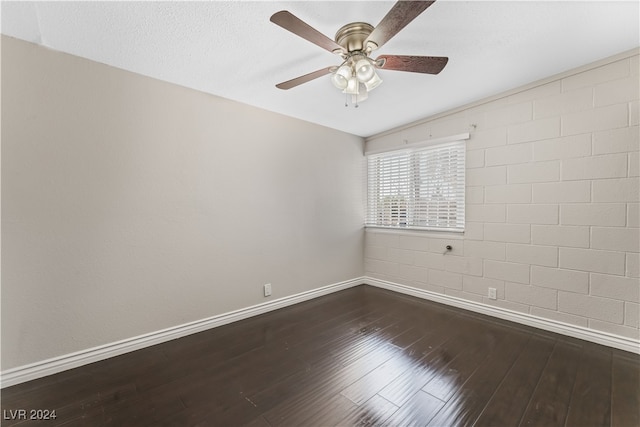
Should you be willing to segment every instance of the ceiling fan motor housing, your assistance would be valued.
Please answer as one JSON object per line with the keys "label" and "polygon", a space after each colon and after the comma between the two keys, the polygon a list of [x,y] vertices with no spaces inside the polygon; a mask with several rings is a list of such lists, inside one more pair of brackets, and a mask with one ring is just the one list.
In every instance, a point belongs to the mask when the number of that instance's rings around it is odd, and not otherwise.
{"label": "ceiling fan motor housing", "polygon": [[365,51],[366,46],[364,44],[368,36],[370,35],[374,28],[372,25],[362,22],[353,22],[345,25],[338,30],[335,36],[335,41],[349,53],[357,51]]}

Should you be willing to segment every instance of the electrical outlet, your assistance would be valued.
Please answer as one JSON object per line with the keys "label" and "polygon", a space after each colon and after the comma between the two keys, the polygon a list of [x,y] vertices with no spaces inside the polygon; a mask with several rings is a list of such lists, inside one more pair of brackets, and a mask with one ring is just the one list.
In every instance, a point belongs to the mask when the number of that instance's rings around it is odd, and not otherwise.
{"label": "electrical outlet", "polygon": [[263,286],[264,296],[266,297],[271,296],[272,292],[272,288],[271,284],[266,284]]}
{"label": "electrical outlet", "polygon": [[498,299],[497,298],[497,292],[496,288],[488,288],[488,298],[494,300]]}

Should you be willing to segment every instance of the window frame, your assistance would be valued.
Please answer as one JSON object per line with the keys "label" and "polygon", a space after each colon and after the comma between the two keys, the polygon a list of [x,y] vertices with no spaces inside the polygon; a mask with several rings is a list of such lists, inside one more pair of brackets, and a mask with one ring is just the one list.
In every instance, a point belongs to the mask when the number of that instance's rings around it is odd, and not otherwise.
{"label": "window frame", "polygon": [[[365,227],[397,231],[407,230],[415,231],[465,233],[466,142],[470,135],[466,133],[443,138],[434,139],[389,150],[370,151],[365,153],[366,183]],[[448,192],[453,188],[453,193],[436,203],[425,202],[424,197],[432,196],[438,189],[442,191],[442,185],[431,189],[429,183],[433,182],[433,175],[419,169],[438,169],[438,152],[454,146],[458,151],[458,156],[441,165],[453,170],[451,174],[445,173],[439,178],[448,181],[443,191]],[[401,189],[388,189],[390,193],[396,192],[405,194],[389,194],[385,196],[380,195],[380,177],[376,183],[376,178],[371,176],[371,163],[377,159],[388,162],[386,174],[390,174],[394,157],[398,160],[398,174],[405,182],[400,185]],[[380,202],[371,204],[372,191],[378,191],[378,202],[382,196],[395,199],[381,207]],[[388,219],[391,225],[381,223]],[[372,221],[372,215],[379,218]],[[441,219],[438,215],[447,214]],[[404,224],[400,223],[404,219]]]}

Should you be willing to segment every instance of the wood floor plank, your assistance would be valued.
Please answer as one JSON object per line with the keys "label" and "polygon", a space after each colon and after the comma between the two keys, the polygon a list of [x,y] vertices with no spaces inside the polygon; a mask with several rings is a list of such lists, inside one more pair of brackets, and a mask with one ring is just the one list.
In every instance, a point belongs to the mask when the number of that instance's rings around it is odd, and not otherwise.
{"label": "wood floor plank", "polygon": [[335,425],[358,407],[355,404],[343,396],[338,394],[315,403],[309,402],[289,417],[283,420],[281,424],[270,421],[273,427],[284,426],[298,426],[321,427]]}
{"label": "wood floor plank", "polygon": [[377,392],[405,371],[411,368],[411,366],[400,353],[398,356],[392,358],[357,380],[342,391],[341,394],[356,404],[359,405],[373,397]]}
{"label": "wood floor plank", "polygon": [[599,348],[595,345],[586,347],[582,354],[577,371],[576,378],[569,405],[569,409],[565,423],[566,426],[584,427],[595,426],[607,427],[611,425],[611,371],[612,358],[610,349]]}
{"label": "wood floor plank", "polygon": [[184,426],[190,427],[201,426],[235,426],[250,422],[259,416],[259,412],[246,401],[238,400],[235,402],[221,406],[217,405],[213,407],[205,405],[188,408],[168,414],[151,424],[155,427]]}
{"label": "wood floor plank", "polygon": [[640,426],[640,363],[637,355],[630,356],[614,352],[612,359],[612,382],[611,409],[612,413],[611,426]]}
{"label": "wood floor plank", "polygon": [[425,332],[424,328],[418,327],[413,327],[408,330],[390,340],[390,344],[394,345],[401,349],[404,349],[410,346],[424,337]]}
{"label": "wood floor plank", "polygon": [[233,359],[258,348],[264,343],[258,330],[253,333],[244,335],[232,340],[221,340],[213,351],[201,353],[198,351],[192,353],[184,354],[181,359],[174,359],[174,363],[170,363],[163,366],[163,369],[141,367],[141,373],[136,376],[136,384],[140,390],[149,389],[172,381],[179,380],[184,377],[184,368],[178,360],[189,360],[190,365],[193,372],[207,372],[217,370],[226,365],[229,365]]}
{"label": "wood floor plank", "polygon": [[267,421],[261,416],[260,416],[241,426],[245,427],[271,427]]}
{"label": "wood floor plank", "polygon": [[364,331],[369,331],[376,327],[385,317],[383,313],[377,312],[373,312],[353,319],[329,330],[323,331],[314,335],[309,334],[307,339],[303,341],[299,341],[292,345],[288,342],[288,349],[310,364],[322,358],[326,357],[327,353],[334,354],[340,352],[341,349],[349,348],[355,340],[360,340]]}
{"label": "wood floor plank", "polygon": [[381,347],[373,344],[367,351],[363,353],[358,363],[338,364],[330,360],[323,364],[315,366],[313,380],[307,382],[292,396],[282,401],[282,397],[273,396],[274,388],[250,397],[259,407],[265,408],[265,397],[273,402],[281,402],[265,413],[265,419],[271,424],[281,424],[288,419],[296,416],[295,414],[303,410],[309,403],[329,398],[334,395],[340,393],[343,389],[385,362],[395,355],[398,351],[395,347],[388,345]]}
{"label": "wood floor plank", "polygon": [[[374,322],[370,328],[361,330],[359,334],[353,337],[349,342],[344,345],[336,343],[335,347],[330,351],[332,356],[340,365],[348,365],[354,363],[369,353],[374,349],[380,346],[390,347],[387,341],[397,333],[397,330],[392,328],[397,321],[390,319],[386,322],[381,322],[388,319],[384,318],[379,322]],[[312,356],[309,360],[313,363],[318,359]],[[389,329],[392,333],[388,333]]]}
{"label": "wood floor plank", "polygon": [[537,336],[532,336],[512,366],[476,421],[475,426],[514,426],[518,425],[534,391],[543,370],[554,347],[555,341]]}
{"label": "wood floor plank", "polygon": [[345,417],[335,424],[337,426],[367,426],[380,425],[386,421],[392,414],[398,410],[398,407],[394,405],[390,402],[376,395],[374,395],[371,399],[357,406],[347,413]]}
{"label": "wood floor plank", "polygon": [[446,403],[422,391],[418,391],[398,410],[391,415],[382,425],[388,427],[407,426],[425,426]]}
{"label": "wood floor plank", "polygon": [[104,411],[101,418],[96,420],[96,425],[111,426],[124,426],[128,425],[151,426],[156,425],[184,409],[184,406],[179,396],[169,390],[165,390],[161,393],[154,393],[138,395],[119,404],[108,407],[103,407]]}
{"label": "wood floor plank", "polygon": [[[58,417],[79,422],[84,419],[92,419],[100,416],[105,413],[109,413],[120,410],[121,404],[125,404],[132,399],[136,399],[139,396],[134,383],[124,383],[111,386],[105,385],[103,389],[97,393],[92,393],[84,399],[74,400],[71,404],[64,406],[58,406],[56,412]],[[91,387],[96,387],[97,383],[93,383]],[[89,377],[87,381],[93,381]]]}
{"label": "wood floor plank", "polygon": [[492,347],[497,342],[499,343],[503,337],[497,328],[486,328],[486,329],[468,338],[465,343],[466,348],[460,352],[458,356],[453,359],[434,376],[431,379],[422,389],[422,390],[443,401],[447,402],[450,398],[475,371],[482,362],[487,358]]}
{"label": "wood floor plank", "polygon": [[343,390],[341,394],[355,403],[359,405],[370,399],[381,390],[398,377],[421,363],[423,355],[429,351],[431,346],[429,341],[423,340],[418,340],[408,347],[398,352],[391,358],[384,363],[363,376]]}
{"label": "wood floor plank", "polygon": [[[452,336],[451,335],[448,328],[441,328],[437,325],[432,325],[433,329],[428,331],[423,330],[421,338],[399,352],[394,357],[367,374],[341,392],[342,394],[350,399],[358,405],[372,398],[376,394],[393,382],[408,375],[415,378],[415,374],[412,372],[424,366],[424,357],[431,352],[442,343]],[[414,389],[410,394],[416,393],[417,389]],[[406,396],[407,399],[411,396]]]}
{"label": "wood floor plank", "polygon": [[564,426],[576,374],[576,363],[580,358],[580,348],[566,343],[557,343],[544,369],[526,410],[520,423],[521,426],[543,425],[548,426]]}
{"label": "wood floor plank", "polygon": [[473,373],[464,384],[453,392],[445,405],[428,424],[432,426],[453,425],[473,425],[482,412],[486,404],[497,388],[530,338],[526,333],[515,332],[505,332],[505,336],[500,340],[499,344],[490,348],[488,357],[476,367]]}
{"label": "wood floor plank", "polygon": [[396,405],[401,406],[433,378],[459,353],[466,349],[466,340],[457,337],[470,336],[473,332],[454,322],[452,326],[453,332],[448,327],[425,337],[424,342],[427,348],[413,367],[399,376],[381,390],[378,394]]}
{"label": "wood floor plank", "polygon": [[[250,396],[250,399],[265,411],[273,408],[277,403],[281,403],[302,393],[308,393],[309,384],[333,382],[339,385],[344,381],[356,381],[361,374],[358,370],[350,370],[346,376],[334,381],[335,377],[342,372],[342,364],[340,355],[349,351],[351,346],[359,348],[368,343],[362,341],[374,337],[380,326],[391,324],[386,321],[382,321],[380,316],[375,315],[362,322],[358,321],[339,333],[333,341],[321,342],[319,346],[312,343],[306,348],[292,348],[291,352],[295,352],[305,361],[307,366],[304,372],[298,373],[279,381],[263,384],[263,388]],[[358,366],[359,369],[373,369],[390,358],[394,351],[390,346],[386,345],[365,356]]]}

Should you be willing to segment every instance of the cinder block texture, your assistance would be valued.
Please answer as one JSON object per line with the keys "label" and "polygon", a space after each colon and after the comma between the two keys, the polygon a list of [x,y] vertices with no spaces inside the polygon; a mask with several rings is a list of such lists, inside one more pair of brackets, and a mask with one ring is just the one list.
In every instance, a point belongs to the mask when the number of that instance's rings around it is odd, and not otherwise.
{"label": "cinder block texture", "polygon": [[[514,91],[491,101],[441,117],[399,132],[410,133],[416,142],[427,129],[447,130],[454,134],[473,129],[467,145],[466,198],[466,228],[461,240],[453,240],[455,256],[441,253],[448,235],[419,234],[413,236],[401,235],[395,241],[385,236],[389,243],[412,254],[394,260],[378,246],[385,245],[377,238],[367,242],[367,274],[379,274],[392,281],[424,280],[424,270],[399,267],[404,263],[427,270],[428,289],[440,289],[448,295],[556,321],[637,339],[639,335],[640,260],[640,133],[638,129],[640,101],[638,55],[628,54],[615,60],[602,61],[521,91]],[[488,288],[497,288],[497,300],[487,299]]]}

